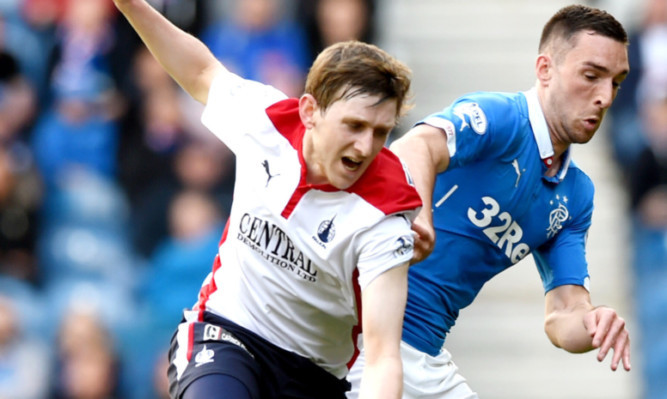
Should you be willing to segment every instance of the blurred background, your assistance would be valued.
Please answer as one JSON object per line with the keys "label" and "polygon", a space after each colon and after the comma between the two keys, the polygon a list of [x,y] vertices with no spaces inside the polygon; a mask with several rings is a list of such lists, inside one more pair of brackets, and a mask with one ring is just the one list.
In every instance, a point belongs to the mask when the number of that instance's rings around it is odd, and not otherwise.
{"label": "blurred background", "polygon": [[[191,306],[211,265],[230,206],[235,171],[232,154],[200,125],[201,106],[190,99],[162,71],[109,0],[0,0],[0,398],[143,399],[166,398],[166,350],[183,308]],[[475,303],[463,311],[446,344],[463,374],[483,399],[547,398],[667,398],[667,22],[667,0],[591,0],[583,3],[605,8],[622,21],[631,37],[630,56],[631,72],[603,126],[591,143],[573,148],[575,160],[596,182],[596,207],[588,247],[593,302],[614,307],[627,319],[632,336],[633,371],[610,371],[608,360],[598,364],[594,353],[571,355],[552,347],[543,331],[543,291],[532,259],[526,259],[488,283]],[[157,9],[177,25],[202,39],[228,68],[245,77],[272,84],[292,96],[300,95],[308,66],[323,46],[352,37],[380,45],[413,68],[416,106],[392,135],[394,139],[425,114],[442,109],[463,93],[478,90],[521,91],[534,84],[533,68],[542,26],[567,1],[479,0],[472,2],[444,0],[148,0]]]}

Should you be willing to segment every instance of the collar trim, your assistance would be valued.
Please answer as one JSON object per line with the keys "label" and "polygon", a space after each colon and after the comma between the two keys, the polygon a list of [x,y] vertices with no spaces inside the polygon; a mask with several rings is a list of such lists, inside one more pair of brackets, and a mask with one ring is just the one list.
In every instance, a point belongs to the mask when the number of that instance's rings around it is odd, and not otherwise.
{"label": "collar trim", "polygon": [[[547,169],[551,167],[554,161],[554,152],[545,117],[538,99],[536,87],[534,87],[523,93],[526,99],[528,110],[528,116],[538,148],[542,160]],[[565,177],[571,161],[571,152],[569,147],[562,156],[563,160],[558,173],[556,176],[558,181],[562,181]]]}

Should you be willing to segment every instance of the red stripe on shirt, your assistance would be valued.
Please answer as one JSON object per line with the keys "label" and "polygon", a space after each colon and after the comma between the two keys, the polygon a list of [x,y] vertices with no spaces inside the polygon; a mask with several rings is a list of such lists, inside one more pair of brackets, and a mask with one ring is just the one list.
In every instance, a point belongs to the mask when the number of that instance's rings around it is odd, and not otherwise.
{"label": "red stripe on shirt", "polygon": [[194,323],[189,323],[188,330],[188,335],[187,350],[186,357],[188,362],[190,362],[192,356],[192,352],[194,344]]}
{"label": "red stripe on shirt", "polygon": [[[206,303],[211,295],[217,290],[217,286],[215,282],[214,276],[217,270],[221,267],[220,255],[217,253],[214,259],[210,281],[201,288],[199,293],[198,300],[192,310],[198,311],[198,320],[203,322],[203,313],[206,308]],[[226,240],[230,221],[228,219],[219,243],[219,248]]]}
{"label": "red stripe on shirt", "polygon": [[347,364],[348,370],[350,369],[356,360],[360,352],[358,345],[358,337],[362,331],[362,311],[361,290],[360,286],[358,282],[359,272],[355,267],[353,274],[353,284],[355,296],[355,300],[357,304],[358,314],[358,321],[357,325],[353,326],[352,331],[352,341],[354,346],[354,350],[352,356],[350,360]]}

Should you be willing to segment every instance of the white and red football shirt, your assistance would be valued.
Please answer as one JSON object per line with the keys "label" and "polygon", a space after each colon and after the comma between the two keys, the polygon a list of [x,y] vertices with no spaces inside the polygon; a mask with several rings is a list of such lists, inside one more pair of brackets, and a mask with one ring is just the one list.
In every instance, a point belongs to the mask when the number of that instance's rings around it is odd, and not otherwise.
{"label": "white and red football shirt", "polygon": [[342,191],[330,185],[310,185],[305,182],[306,169],[301,151],[304,128],[298,114],[298,100],[289,98],[274,88],[241,78],[229,72],[223,72],[214,80],[202,118],[203,123],[235,153],[237,163],[233,205],[212,271],[204,282],[199,299],[190,315],[206,310],[222,316],[254,332],[280,347],[310,359],[339,378],[344,377],[355,349],[354,331],[358,332],[360,320],[357,310],[360,303],[360,291],[385,270],[407,263],[412,256],[413,238],[411,223],[421,204],[418,194],[410,184],[402,164],[390,151],[383,149],[361,178],[349,189]]}

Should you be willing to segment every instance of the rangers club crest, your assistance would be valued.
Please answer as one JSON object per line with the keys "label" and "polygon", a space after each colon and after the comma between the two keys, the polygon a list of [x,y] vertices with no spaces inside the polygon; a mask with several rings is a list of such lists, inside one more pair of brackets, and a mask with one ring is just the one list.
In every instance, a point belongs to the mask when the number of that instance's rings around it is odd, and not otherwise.
{"label": "rangers club crest", "polygon": [[[549,226],[547,229],[547,238],[549,239],[555,236],[562,228],[562,224],[569,219],[569,212],[565,204],[567,204],[568,200],[567,196],[563,196],[562,198],[558,195],[556,195],[556,202],[558,206],[550,212],[549,217]],[[550,205],[554,206],[554,200],[550,200]]]}

